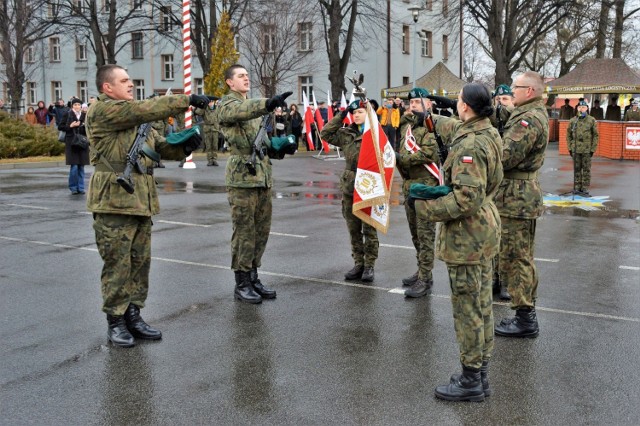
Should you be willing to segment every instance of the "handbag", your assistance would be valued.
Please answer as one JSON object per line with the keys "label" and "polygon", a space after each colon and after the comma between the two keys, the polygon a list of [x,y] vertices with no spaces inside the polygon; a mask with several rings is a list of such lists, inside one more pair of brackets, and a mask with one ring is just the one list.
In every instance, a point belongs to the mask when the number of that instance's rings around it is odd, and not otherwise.
{"label": "handbag", "polygon": [[58,141],[61,142],[65,142],[66,138],[66,131],[59,130]]}
{"label": "handbag", "polygon": [[76,132],[75,131],[71,144],[72,147],[76,147],[83,150],[87,149],[89,146],[89,142],[87,137],[83,135]]}

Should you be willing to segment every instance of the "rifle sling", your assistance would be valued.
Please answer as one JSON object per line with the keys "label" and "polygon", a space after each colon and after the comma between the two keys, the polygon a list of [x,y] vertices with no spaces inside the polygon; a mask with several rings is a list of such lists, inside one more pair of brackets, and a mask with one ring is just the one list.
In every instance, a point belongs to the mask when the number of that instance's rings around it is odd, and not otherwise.
{"label": "rifle sling", "polygon": [[[116,174],[119,174],[124,172],[126,166],[126,162],[117,162],[108,162],[107,164],[103,164],[99,163],[95,165],[95,172],[112,172]],[[147,171],[146,174],[153,175],[153,167],[147,167]],[[132,173],[139,173],[136,168],[132,168]]]}

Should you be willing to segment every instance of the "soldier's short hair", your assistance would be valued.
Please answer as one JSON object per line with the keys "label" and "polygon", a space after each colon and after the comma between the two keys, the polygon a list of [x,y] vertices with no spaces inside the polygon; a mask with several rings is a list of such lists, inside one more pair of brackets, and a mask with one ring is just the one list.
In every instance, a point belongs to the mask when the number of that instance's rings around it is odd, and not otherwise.
{"label": "soldier's short hair", "polygon": [[225,81],[228,79],[232,79],[235,73],[236,68],[237,69],[246,69],[243,65],[239,64],[233,64],[226,69],[224,73],[224,77]]}
{"label": "soldier's short hair", "polygon": [[113,83],[113,71],[116,69],[126,69],[121,66],[114,64],[107,64],[98,68],[96,76],[96,83],[98,92],[102,94],[102,87],[104,83]]}

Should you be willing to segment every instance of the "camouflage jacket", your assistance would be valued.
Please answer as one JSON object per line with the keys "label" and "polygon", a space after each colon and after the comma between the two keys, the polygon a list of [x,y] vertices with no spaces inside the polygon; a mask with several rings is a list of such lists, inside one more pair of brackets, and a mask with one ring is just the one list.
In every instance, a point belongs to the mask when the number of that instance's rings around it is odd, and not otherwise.
{"label": "camouflage jacket", "polygon": [[640,109],[635,111],[628,109],[624,116],[624,120],[622,121],[640,121]]}
{"label": "camouflage jacket", "polygon": [[[92,148],[90,158],[92,165],[101,164],[97,156],[97,152],[108,161],[117,172],[121,173],[129,150],[135,139],[139,125],[145,123],[163,119],[173,114],[177,114],[187,109],[189,105],[189,98],[184,95],[165,96],[142,101],[132,101],[114,100],[101,93],[96,102],[92,103],[87,112],[86,131]],[[127,193],[116,181],[117,175],[110,171],[100,171],[96,170],[91,177],[87,199],[87,210],[96,213],[109,213],[129,215],[150,216],[159,213],[158,194],[153,176],[148,174],[132,173],[135,190],[133,194]],[[151,130],[146,143],[164,158],[177,160],[184,158],[183,147],[168,144],[155,130]],[[147,167],[151,168],[154,162],[143,156],[143,161]]]}
{"label": "camouflage jacket", "polygon": [[597,148],[599,138],[597,126],[595,118],[591,116],[586,116],[584,117],[575,117],[571,119],[567,128],[567,142],[568,150],[574,153],[581,154],[587,154],[594,153]]}
{"label": "camouflage jacket", "polygon": [[[439,185],[439,181],[425,168],[425,164],[434,163],[438,165],[439,161],[437,143],[433,134],[429,133],[424,126],[416,126],[417,117],[412,114],[405,114],[400,121],[400,131],[401,139],[397,142],[398,146],[398,152],[396,155],[396,166],[398,170],[403,178],[403,184],[402,188],[404,197],[408,196],[410,186],[415,183],[419,183],[431,186]],[[405,145],[405,136],[409,126],[420,150],[412,154],[407,149]]]}
{"label": "camouflage jacket", "polygon": [[543,213],[543,200],[541,187],[536,173],[543,165],[548,140],[549,128],[548,116],[545,107],[541,98],[534,98],[528,102],[515,108],[506,124],[503,139],[503,147],[502,162],[504,173],[504,178],[495,200],[501,216],[524,219],[535,219]]}
{"label": "camouflage jacket", "polygon": [[503,105],[500,105],[499,109],[497,106],[494,109],[494,113],[489,117],[492,124],[499,132],[504,133],[504,129],[509,118],[514,109],[515,108]]}
{"label": "camouflage jacket", "polygon": [[341,114],[338,114],[326,124],[320,134],[321,139],[342,149],[344,154],[345,162],[345,169],[340,178],[340,188],[345,195],[353,196],[355,178],[362,139],[362,133],[358,125],[352,124],[343,128],[343,118]]}
{"label": "camouflage jacket", "polygon": [[266,109],[266,99],[255,99],[247,100],[240,93],[232,91],[221,99],[218,108],[218,117],[221,129],[229,145],[230,155],[226,168],[226,186],[242,188],[265,187],[270,188],[272,184],[272,170],[269,158],[266,154],[263,160],[256,158],[256,176],[250,173],[246,163],[250,161],[253,148],[253,144],[260,127],[261,121],[260,117],[269,113]]}
{"label": "camouflage jacket", "polygon": [[453,118],[439,117],[436,123],[437,130],[450,147],[449,154],[443,166],[444,183],[452,188],[452,193],[434,200],[416,200],[416,214],[424,220],[443,223],[439,230],[436,256],[448,264],[478,264],[486,262],[498,253],[499,247],[501,222],[498,211],[493,200],[503,176],[501,157],[501,143],[499,135],[488,118],[476,118],[463,122]]}
{"label": "camouflage jacket", "polygon": [[218,117],[218,109],[217,107],[214,109],[207,108],[205,109],[196,108],[194,113],[203,117],[203,122],[201,125],[203,132],[209,133],[213,133],[215,137],[220,130],[220,125]]}

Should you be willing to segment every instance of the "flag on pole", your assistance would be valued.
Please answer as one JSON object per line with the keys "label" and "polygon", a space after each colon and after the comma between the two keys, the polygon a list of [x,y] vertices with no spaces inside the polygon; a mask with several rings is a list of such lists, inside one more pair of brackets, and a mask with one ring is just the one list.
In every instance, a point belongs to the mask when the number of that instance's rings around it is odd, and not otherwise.
{"label": "flag on pole", "polygon": [[[346,109],[347,109],[348,105],[354,100],[354,96],[352,92],[349,103],[347,103],[344,92],[342,92],[340,110],[342,111]],[[343,121],[343,124],[347,125],[347,126],[353,123],[353,119],[351,113],[348,112],[346,116]]]}
{"label": "flag on pole", "polygon": [[330,89],[327,93],[327,97],[328,113],[328,120],[329,122],[332,118],[333,120],[333,109]]}
{"label": "flag on pole", "polygon": [[[314,109],[315,111],[315,119],[318,131],[319,132],[321,132],[324,126],[324,121],[322,117],[316,101],[316,97],[314,92],[312,91]],[[323,140],[321,140],[323,147],[323,148],[325,152],[329,152],[329,146],[327,142]],[[319,138],[319,133],[318,136]]]}
{"label": "flag on pole", "polygon": [[383,233],[387,232],[389,224],[389,202],[391,185],[395,166],[395,153],[378,121],[376,113],[368,102],[366,108],[367,115],[365,123],[355,179],[352,211],[354,215]]}
{"label": "flag on pole", "polygon": [[[411,126],[407,126],[407,129],[405,133],[404,146],[407,151],[412,154],[421,150],[420,146],[416,142],[416,140],[412,133]],[[432,162],[428,164],[423,164],[426,169],[438,180],[440,185],[443,185],[443,177],[437,164]]]}
{"label": "flag on pole", "polygon": [[309,152],[310,151],[314,151],[315,148],[311,131],[311,123],[314,121],[313,116],[309,102],[305,92],[302,92],[303,96],[304,119],[305,129],[305,135],[307,142]]}

